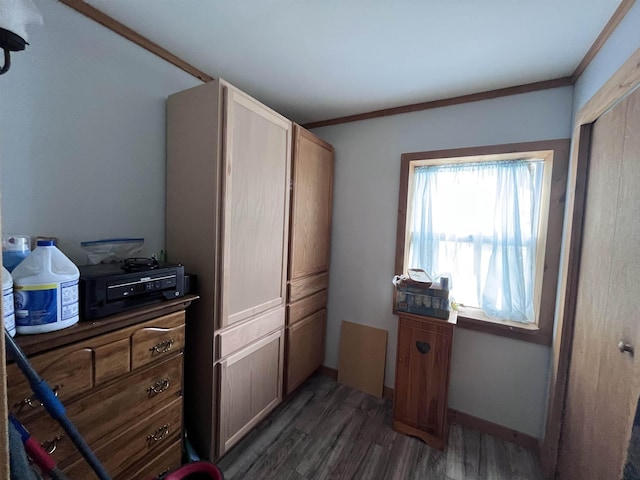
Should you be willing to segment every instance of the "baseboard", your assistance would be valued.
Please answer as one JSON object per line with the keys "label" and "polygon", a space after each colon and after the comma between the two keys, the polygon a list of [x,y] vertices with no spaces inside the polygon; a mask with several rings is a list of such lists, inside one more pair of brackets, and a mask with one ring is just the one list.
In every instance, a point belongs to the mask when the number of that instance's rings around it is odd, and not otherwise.
{"label": "baseboard", "polygon": [[[503,439],[531,450],[539,457],[540,455],[540,439],[501,425],[471,415],[454,409],[448,409],[448,418],[450,423],[456,423],[468,428]],[[320,374],[336,380],[338,375],[338,370],[329,367],[323,366],[317,370]],[[393,399],[394,388],[384,386],[383,391],[383,398]]]}
{"label": "baseboard", "polygon": [[[338,370],[336,369],[324,366],[322,366],[318,369],[318,373],[322,375],[333,379],[337,381],[338,374]],[[383,386],[383,398],[388,399],[393,399],[393,388],[385,386]]]}
{"label": "baseboard", "polygon": [[324,366],[320,366],[318,370],[318,373],[322,375],[333,379],[337,381],[338,374],[338,370],[336,369]]}
{"label": "baseboard", "polygon": [[450,408],[448,411],[449,422],[458,424],[471,429],[497,437],[531,450],[539,457],[540,453],[540,441],[538,438],[528,435],[505,426],[500,425]]}

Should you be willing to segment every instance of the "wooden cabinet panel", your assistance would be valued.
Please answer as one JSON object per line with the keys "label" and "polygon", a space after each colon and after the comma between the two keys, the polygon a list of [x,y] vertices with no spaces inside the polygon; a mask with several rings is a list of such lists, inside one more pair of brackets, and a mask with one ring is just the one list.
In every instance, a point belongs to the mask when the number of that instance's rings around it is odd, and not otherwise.
{"label": "wooden cabinet panel", "polygon": [[150,325],[141,328],[135,331],[131,336],[132,357],[131,361],[133,369],[146,365],[158,359],[168,356],[174,352],[179,351],[184,348],[185,340],[185,316],[184,312],[178,312],[167,316]]}
{"label": "wooden cabinet panel", "polygon": [[[111,476],[115,476],[141,459],[149,455],[157,455],[165,447],[180,440],[182,433],[182,401],[178,399],[167,406],[153,413],[126,430],[110,441],[101,443],[94,451],[104,468]],[[64,470],[69,479],[81,479],[86,480],[98,478],[83,458]],[[125,450],[128,455],[121,455]]]}
{"label": "wooden cabinet panel", "polygon": [[283,330],[279,330],[258,341],[219,363],[220,391],[220,432],[219,455],[223,454],[232,446],[250,429],[268,414],[282,399]]}
{"label": "wooden cabinet panel", "polygon": [[228,326],[280,305],[284,305],[288,243],[289,173],[290,165],[291,122],[232,87],[228,85],[225,89],[226,113],[225,152],[223,163],[223,194],[224,200],[222,242],[223,248],[222,309],[222,328]]}
{"label": "wooden cabinet panel", "polygon": [[291,218],[290,280],[328,270],[329,266],[329,250],[332,207],[334,148],[300,126],[296,126],[294,137],[294,150],[292,171],[293,183]]}
{"label": "wooden cabinet panel", "polygon": [[324,290],[297,302],[287,306],[287,316],[288,320],[287,325],[291,326],[297,322],[307,317],[311,314],[325,307],[327,302],[327,291]]}
{"label": "wooden cabinet panel", "polygon": [[424,317],[399,315],[394,402],[394,428],[402,433],[417,436],[432,446],[441,449],[446,445],[447,433],[447,408],[448,386],[453,327],[445,321]]}
{"label": "wooden cabinet panel", "polygon": [[[557,475],[564,480],[622,478],[625,461],[634,449],[630,441],[640,389],[640,364],[637,357],[640,340],[637,299],[640,295],[640,261],[637,252],[640,235],[640,189],[640,136],[640,90],[636,90],[600,117],[593,126],[590,151],[585,209],[576,297],[574,330],[563,419]],[[636,353],[625,351],[625,345],[636,347]]]}
{"label": "wooden cabinet panel", "polygon": [[328,287],[328,273],[321,273],[321,274],[300,278],[289,282],[289,303],[293,303],[322,290],[326,290]]}
{"label": "wooden cabinet panel", "polygon": [[279,308],[275,310],[240,324],[221,331],[217,337],[216,360],[223,358],[254,342],[275,330],[283,328],[284,324],[285,308]]}
{"label": "wooden cabinet panel", "polygon": [[298,322],[287,329],[287,351],[286,390],[287,395],[294,391],[297,387],[323,364],[325,349],[325,338],[326,310],[323,309]]}
{"label": "wooden cabinet panel", "polygon": [[[212,461],[250,429],[256,419],[282,396],[266,388],[269,384],[282,386],[283,368],[282,354],[264,354],[260,364],[252,365],[252,359],[262,354],[248,355],[247,350],[277,329],[283,338],[289,242],[292,125],[290,121],[245,94],[223,80],[219,79],[173,95],[168,99],[167,168],[167,248],[172,258],[183,263],[186,269],[198,275],[200,300],[192,311],[193,317],[187,328],[187,347],[191,353],[185,387],[188,401],[185,419],[190,436],[201,455]],[[239,376],[245,367],[263,371],[264,375],[242,380]],[[235,388],[229,391],[220,387],[221,376]],[[280,338],[276,343],[282,349],[285,342]]]}

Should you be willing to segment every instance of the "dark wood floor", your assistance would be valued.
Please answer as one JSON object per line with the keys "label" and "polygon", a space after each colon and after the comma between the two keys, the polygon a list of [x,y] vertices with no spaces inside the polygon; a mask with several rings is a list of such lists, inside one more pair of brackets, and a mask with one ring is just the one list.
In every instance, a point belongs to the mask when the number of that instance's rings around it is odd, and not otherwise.
{"label": "dark wood floor", "polygon": [[540,480],[538,461],[533,453],[514,444],[456,425],[451,425],[448,448],[444,453],[431,448],[419,440],[394,432],[391,428],[391,401],[376,398],[339,384],[331,379],[318,375],[308,381],[283,405],[218,463],[227,480],[298,480],[327,479],[400,480],[413,479],[456,480]]}

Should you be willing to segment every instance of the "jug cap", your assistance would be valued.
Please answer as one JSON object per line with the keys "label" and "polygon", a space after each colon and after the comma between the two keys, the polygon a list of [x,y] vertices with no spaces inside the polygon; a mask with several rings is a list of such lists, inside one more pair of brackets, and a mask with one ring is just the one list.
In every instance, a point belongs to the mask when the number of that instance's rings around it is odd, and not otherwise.
{"label": "jug cap", "polygon": [[23,235],[4,235],[2,241],[2,247],[3,251],[9,251],[30,252],[30,237]]}

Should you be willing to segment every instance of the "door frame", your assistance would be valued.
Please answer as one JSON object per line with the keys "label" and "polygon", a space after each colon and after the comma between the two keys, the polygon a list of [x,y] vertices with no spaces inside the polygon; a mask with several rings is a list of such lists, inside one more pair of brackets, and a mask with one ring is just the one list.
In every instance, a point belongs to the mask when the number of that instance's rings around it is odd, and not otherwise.
{"label": "door frame", "polygon": [[575,119],[572,143],[572,151],[568,174],[567,199],[563,237],[564,255],[560,270],[557,316],[552,351],[553,355],[549,389],[547,416],[545,434],[541,447],[540,455],[544,478],[553,479],[556,472],[567,388],[574,329],[577,289],[579,277],[582,236],[592,129],[595,121],[621,99],[640,85],[640,47],[629,58],[618,70],[578,112]]}

